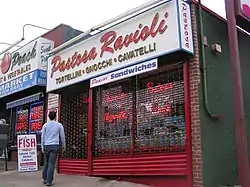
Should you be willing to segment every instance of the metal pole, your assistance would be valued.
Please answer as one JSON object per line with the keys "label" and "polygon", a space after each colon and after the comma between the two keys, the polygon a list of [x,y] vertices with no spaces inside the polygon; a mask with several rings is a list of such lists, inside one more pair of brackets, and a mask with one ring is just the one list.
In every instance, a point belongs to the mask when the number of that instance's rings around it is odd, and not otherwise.
{"label": "metal pole", "polygon": [[[4,42],[0,42],[0,44],[7,45],[11,46],[12,44]],[[16,47],[22,47],[24,46],[16,45]]]}
{"label": "metal pole", "polygon": [[16,46],[25,39],[23,38],[22,38],[16,42],[12,44],[7,48],[0,52],[0,56],[1,55],[6,52],[10,49],[14,47],[15,46]]}
{"label": "metal pole", "polygon": [[27,24],[23,25],[23,38],[25,38],[25,27],[29,26],[38,28],[46,30],[50,30],[50,29],[36,25],[30,24]]}
{"label": "metal pole", "polygon": [[6,149],[7,145],[4,150],[4,154],[5,164],[5,171],[8,171],[8,164],[7,161],[8,163],[7,158],[7,147]]}
{"label": "metal pole", "polygon": [[233,82],[234,98],[234,124],[235,128],[236,146],[239,180],[240,184],[244,187],[249,187],[250,183],[250,174],[247,143],[246,128],[245,120],[244,107],[243,91],[242,86],[241,69],[239,53],[238,39],[237,34],[236,21],[234,0],[225,0],[226,11],[228,31],[229,43],[230,52],[231,68]]}
{"label": "metal pole", "polygon": [[16,42],[12,44],[10,44],[10,46],[4,50],[0,52],[0,56],[1,55],[6,52],[10,49],[14,47],[15,46],[17,46],[20,42],[24,41],[25,37],[24,39],[25,31],[25,27],[28,26],[35,27],[46,30],[51,30],[40,26],[39,26],[31,24],[25,24],[24,26],[23,24],[23,29],[22,38]]}

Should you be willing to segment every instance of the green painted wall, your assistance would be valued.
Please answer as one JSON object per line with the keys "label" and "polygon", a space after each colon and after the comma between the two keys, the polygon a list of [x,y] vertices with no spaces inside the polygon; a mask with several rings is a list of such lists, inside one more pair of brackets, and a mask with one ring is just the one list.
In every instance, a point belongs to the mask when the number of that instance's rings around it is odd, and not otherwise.
{"label": "green painted wall", "polygon": [[248,139],[248,152],[250,156],[250,38],[243,34],[241,34],[239,35],[239,39],[240,47],[239,45],[240,50],[240,54],[242,75],[242,79],[244,95],[245,112],[246,126],[247,133]]}
{"label": "green painted wall", "polygon": [[[213,114],[221,116],[218,121],[212,120],[206,113],[204,102],[203,85],[203,78],[201,78],[200,89],[200,107],[201,127],[202,147],[204,187],[215,187],[220,185],[235,184],[237,183],[237,165],[235,145],[234,125],[233,123],[234,119],[233,102],[233,91],[230,66],[229,47],[227,35],[227,26],[225,22],[217,18],[210,13],[203,11],[204,36],[206,36],[208,40],[208,44],[212,44],[219,43],[222,47],[222,53],[217,56],[211,53],[211,48],[206,47],[205,51],[207,67],[208,95],[208,101],[209,107]],[[245,41],[243,45],[247,46],[247,42]],[[199,20],[197,20],[197,21],[199,25]]]}

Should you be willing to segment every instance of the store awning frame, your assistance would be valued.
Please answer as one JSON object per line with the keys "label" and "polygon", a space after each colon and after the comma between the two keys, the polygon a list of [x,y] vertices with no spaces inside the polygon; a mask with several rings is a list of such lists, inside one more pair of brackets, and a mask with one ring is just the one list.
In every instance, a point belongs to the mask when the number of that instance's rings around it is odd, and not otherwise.
{"label": "store awning frame", "polygon": [[42,97],[44,96],[42,92],[40,92],[20,99],[10,102],[6,104],[6,109],[8,109],[23,105],[36,101],[37,101]]}

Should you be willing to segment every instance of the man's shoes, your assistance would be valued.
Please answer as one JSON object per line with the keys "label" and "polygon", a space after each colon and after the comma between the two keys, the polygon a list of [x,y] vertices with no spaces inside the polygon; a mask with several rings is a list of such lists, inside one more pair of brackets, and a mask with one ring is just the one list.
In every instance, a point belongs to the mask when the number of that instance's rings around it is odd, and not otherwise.
{"label": "man's shoes", "polygon": [[44,179],[43,184],[46,184],[46,181]]}
{"label": "man's shoes", "polygon": [[52,186],[52,183],[47,183],[46,186]]}

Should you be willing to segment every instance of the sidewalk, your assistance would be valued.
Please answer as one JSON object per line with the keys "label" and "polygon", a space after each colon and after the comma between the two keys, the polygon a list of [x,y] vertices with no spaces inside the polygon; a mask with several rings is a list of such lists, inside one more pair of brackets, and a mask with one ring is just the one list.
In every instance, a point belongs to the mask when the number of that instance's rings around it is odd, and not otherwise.
{"label": "sidewalk", "polygon": [[[101,178],[92,177],[80,176],[62,175],[56,174],[55,178],[55,182],[53,186],[58,187],[145,187],[147,186],[136,184],[119,181],[108,180]],[[42,183],[41,176],[41,171],[35,172],[19,173],[15,171],[10,171],[8,172],[4,172],[0,173],[0,187],[45,187]]]}

